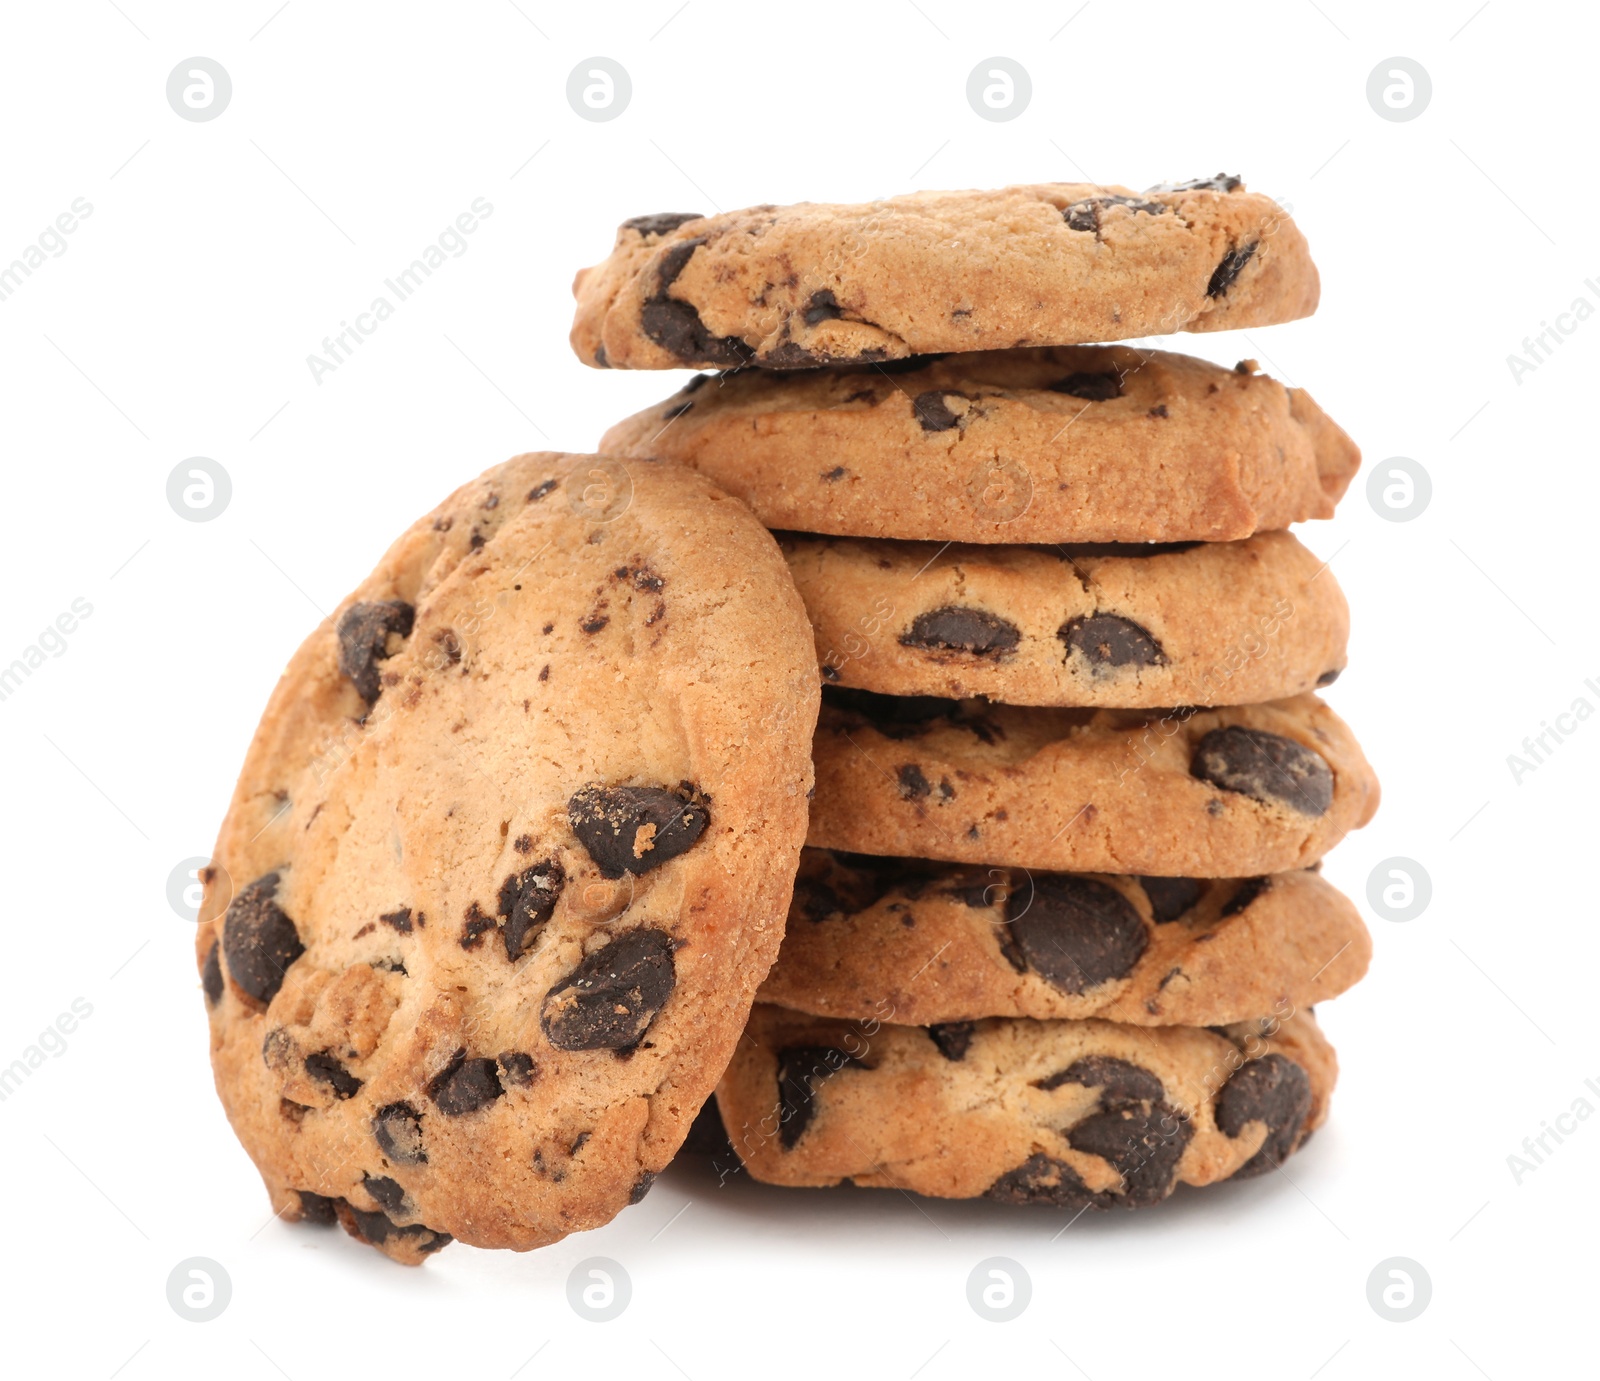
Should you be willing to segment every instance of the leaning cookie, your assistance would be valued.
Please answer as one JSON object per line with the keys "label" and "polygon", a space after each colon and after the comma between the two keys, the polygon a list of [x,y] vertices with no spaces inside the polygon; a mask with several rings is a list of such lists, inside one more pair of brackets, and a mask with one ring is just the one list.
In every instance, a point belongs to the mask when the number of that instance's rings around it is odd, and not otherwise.
{"label": "leaning cookie", "polygon": [[1317,305],[1320,284],[1305,239],[1286,211],[1270,198],[1247,192],[1238,177],[1221,176],[1134,193],[1125,187],[1064,183],[1015,186],[1000,190],[915,193],[860,205],[765,205],[713,216],[667,212],[624,221],[608,259],[577,274],[571,346],[585,363],[616,368],[759,365],[782,370],[901,359],[914,354],[1122,340],[1146,335],[1259,326],[1308,316]]}
{"label": "leaning cookie", "polygon": [[480,1246],[530,1249],[604,1222],[642,1195],[676,1150],[739,1036],[750,1001],[778,948],[804,824],[816,675],[804,613],[774,542],[745,509],[702,478],[672,467],[533,453],[488,471],[411,528],[288,664],[253,740],[209,869],[197,949],[217,1090],[280,1215],[341,1223],[395,1259],[414,1263],[455,1237]]}
{"label": "leaning cookie", "polygon": [[805,850],[781,953],[758,999],[804,1013],[954,1029],[980,1017],[1099,1018],[1137,1025],[1219,1025],[1267,1011],[1304,1008],[1337,996],[1361,978],[1370,960],[1371,940],[1355,906],[1314,871],[1225,880],[1044,873]]}
{"label": "leaning cookie", "polygon": [[838,535],[991,543],[1234,540],[1308,519],[1330,517],[1359,465],[1360,450],[1302,389],[1287,389],[1245,360],[1232,370],[1182,355],[1124,347],[1088,346],[997,351],[910,360],[894,365],[780,374],[757,370],[694,378],[676,395],[611,427],[600,449],[675,461],[702,471],[749,504],[768,527]]}
{"label": "leaning cookie", "polygon": [[1347,662],[1348,607],[1329,568],[1287,532],[1275,532],[1232,543],[1093,547],[962,546],[783,534],[779,540],[813,625],[823,677],[833,684],[900,696],[982,697],[1022,705],[1134,707],[1243,704],[1292,696],[1333,682]]}
{"label": "leaning cookie", "polygon": [[1378,782],[1348,727],[1315,694],[1238,708],[1132,711],[1043,708],[925,698],[900,698],[826,687],[814,747],[816,786],[807,843],[828,849],[1047,870],[1197,877],[1243,877],[1306,868],[1373,815],[1378,804]]}
{"label": "leaning cookie", "polygon": [[1262,1174],[1281,1164],[1325,1118],[1337,1068],[1334,1054],[1309,1012],[1243,1022],[1212,1030],[1190,1027],[1138,1028],[1105,1021],[984,1020],[958,1031],[816,1018],[760,1004],[717,1090],[718,1106],[734,1148],[755,1180],[786,1186],[827,1186],[845,1181],[948,1198],[977,1198],[1071,1209],[1150,1206],[1166,1198],[1178,1183],[1200,1186]]}

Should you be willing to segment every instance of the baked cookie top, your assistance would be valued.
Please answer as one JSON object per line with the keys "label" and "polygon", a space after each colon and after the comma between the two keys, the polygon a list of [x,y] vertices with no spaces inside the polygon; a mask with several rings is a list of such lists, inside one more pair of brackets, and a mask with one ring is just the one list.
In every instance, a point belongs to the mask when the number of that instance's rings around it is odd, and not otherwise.
{"label": "baked cookie top", "polygon": [[823,678],[832,684],[899,696],[985,697],[1012,704],[1122,707],[1242,704],[1287,697],[1330,684],[1346,665],[1349,611],[1331,569],[1290,534],[1275,531],[1233,543],[1058,546],[943,544],[780,534],[780,543],[810,617]]}
{"label": "baked cookie top", "polygon": [[1297,1009],[1333,998],[1362,978],[1370,958],[1371,940],[1355,906],[1313,870],[1228,880],[1047,873],[806,850],[802,861],[782,950],[759,993],[760,1000],[802,1012],[917,1026],[965,1024],[982,1017],[1099,1018],[1145,1026],[1224,1024],[1288,1004]]}
{"label": "baked cookie top", "polygon": [[1306,519],[1330,517],[1360,464],[1360,450],[1303,390],[1286,388],[1246,359],[1230,370],[1189,356],[1124,346],[1040,347],[910,359],[887,365],[781,374],[753,369],[693,377],[676,395],[611,427],[600,446],[605,452],[657,456],[699,469],[745,501],[769,527],[839,535],[973,542],[1116,542],[1238,539]]}
{"label": "baked cookie top", "polygon": [[1371,817],[1380,799],[1377,779],[1349,728],[1314,694],[1256,705],[1208,709],[1124,710],[1023,707],[969,700],[898,697],[828,687],[814,743],[816,786],[807,841],[818,848],[1059,871],[1234,878],[1306,868]]}
{"label": "baked cookie top", "polygon": [[774,542],[741,504],[676,466],[532,453],[487,471],[413,526],[289,662],[253,739],[209,868],[198,950],[217,1087],[234,1128],[285,1216],[332,1219],[399,1260],[416,1261],[454,1236],[480,1246],[530,1249],[611,1219],[670,1159],[736,1042],[753,995],[778,948],[805,821],[817,677],[804,613]]}
{"label": "baked cookie top", "polygon": [[582,361],[600,367],[647,369],[755,364],[781,370],[900,359],[921,353],[1112,341],[1150,335],[1268,325],[1310,315],[1317,305],[1320,283],[1303,234],[1273,199],[1246,191],[1239,177],[1221,176],[1138,191],[1076,182],[1021,185],[1003,189],[913,193],[860,205],[766,205],[710,216],[670,212],[624,221],[608,259],[577,274],[571,344]]}
{"label": "baked cookie top", "polygon": [[1335,1056],[1310,1013],[1281,1009],[1267,1017],[1214,1029],[1183,1027],[1142,1028],[1104,1021],[983,1020],[957,1030],[816,1018],[760,1003],[717,1091],[718,1108],[735,1150],[756,1180],[789,1186],[826,1186],[844,1181],[950,1198],[986,1197],[1003,1202],[1075,1209],[1150,1206],[1167,1197],[1177,1184],[1203,1185],[1265,1173],[1277,1166],[1324,1120],[1337,1072]]}

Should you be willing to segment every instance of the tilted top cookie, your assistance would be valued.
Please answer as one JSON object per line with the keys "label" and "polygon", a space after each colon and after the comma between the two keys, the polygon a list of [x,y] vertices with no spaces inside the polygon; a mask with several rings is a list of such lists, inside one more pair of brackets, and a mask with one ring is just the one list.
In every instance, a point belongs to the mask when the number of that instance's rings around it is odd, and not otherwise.
{"label": "tilted top cookie", "polygon": [[600,446],[609,453],[657,457],[697,468],[746,502],[769,527],[836,535],[995,543],[1231,540],[1331,514],[1361,462],[1358,447],[1302,389],[1288,389],[1244,360],[1231,370],[1188,356],[1121,346],[1080,346],[923,357],[896,365],[784,374],[748,369],[717,376],[697,375],[676,395],[611,427]]}
{"label": "tilted top cookie", "polygon": [[476,1245],[528,1249],[610,1220],[667,1164],[725,1063],[780,940],[805,820],[817,676],[804,614],[774,542],[742,506],[686,470],[600,458],[528,454],[484,473],[403,535],[357,592],[301,646],[275,690],[250,749],[209,870],[198,948],[218,1090],[236,1131],[286,1217],[331,1218],[400,1260],[414,1261],[455,1236]]}
{"label": "tilted top cookie", "polygon": [[1238,177],[1221,176],[1137,193],[1123,187],[1075,183],[1021,185],[1003,189],[913,193],[861,205],[767,205],[711,216],[665,213],[624,221],[609,259],[576,275],[572,346],[583,361],[600,367],[637,368],[756,365],[788,369],[902,359],[919,353],[1113,341],[1155,334],[1260,326],[1308,316],[1317,306],[1320,282],[1303,235],[1273,199],[1247,192]]}

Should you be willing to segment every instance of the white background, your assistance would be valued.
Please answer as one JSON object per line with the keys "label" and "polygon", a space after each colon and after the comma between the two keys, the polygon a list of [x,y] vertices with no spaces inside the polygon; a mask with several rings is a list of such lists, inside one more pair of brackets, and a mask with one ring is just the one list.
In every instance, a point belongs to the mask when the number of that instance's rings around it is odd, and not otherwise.
{"label": "white background", "polygon": [[[1593,1243],[1600,1117],[1584,1123],[1517,1185],[1506,1159],[1600,1079],[1592,1012],[1597,947],[1593,787],[1600,723],[1592,719],[1518,785],[1505,758],[1600,676],[1594,609],[1592,390],[1600,321],[1587,322],[1519,384],[1506,357],[1581,294],[1599,306],[1592,96],[1600,37],[1592,8],[1287,2],[1269,6],[896,3],[512,5],[190,5],[87,0],[7,7],[0,56],[0,264],[20,254],[78,196],[94,211],[0,308],[6,596],[0,604],[0,665],[81,597],[94,612],[0,709],[6,882],[0,1066],[80,997],[93,1013],[0,1109],[8,1284],[0,1362],[10,1374],[103,1377],[550,1375],[960,1377],[1026,1368],[1061,1376],[1530,1377],[1593,1365]],[[208,852],[257,715],[288,654],[407,524],[464,479],[522,449],[591,447],[609,422],[673,390],[683,376],[592,372],[567,353],[571,278],[632,214],[1085,177],[1138,187],[1222,170],[1291,205],[1323,270],[1323,309],[1295,325],[1173,342],[1226,364],[1246,355],[1315,395],[1377,461],[1408,455],[1432,475],[1432,504],[1409,524],[1380,520],[1359,477],[1337,519],[1303,534],[1337,572],[1355,611],[1351,669],[1328,697],[1358,731],[1385,784],[1384,809],[1327,867],[1364,907],[1368,871],[1391,854],[1419,859],[1434,879],[1432,906],[1409,924],[1376,918],[1372,976],[1320,1014],[1343,1059],[1332,1122],[1283,1175],[1179,1198],[1143,1215],[1066,1216],[861,1191],[787,1192],[675,1170],[609,1228],[522,1257],[455,1246],[411,1272],[342,1236],[278,1223],[212,1092],[190,927],[167,906],[166,878],[178,860]],[[347,363],[315,383],[305,359],[479,196],[493,216]],[[1029,68],[1033,103],[1013,122],[981,121],[964,98],[968,72],[997,53]],[[628,68],[633,101],[614,122],[583,122],[565,101],[567,73],[596,53]],[[624,1264],[634,1298],[615,1323],[585,1322],[566,1303],[568,1272],[597,1254]],[[996,1254],[1025,1266],[1033,1302],[1014,1323],[982,1321],[965,1302],[968,1272]],[[164,497],[168,472],[198,454],[227,468],[234,496],[215,522],[182,522]],[[164,98],[169,71],[199,54],[231,73],[232,104],[211,123],[181,121]],[[223,1263],[234,1294],[221,1318],[198,1325],[167,1306],[167,1273],[191,1255]],[[1424,64],[1434,96],[1413,122],[1380,120],[1365,98],[1369,71],[1397,53]],[[1434,1283],[1428,1311],[1400,1325],[1368,1307],[1368,1272],[1396,1254],[1421,1262]]]}

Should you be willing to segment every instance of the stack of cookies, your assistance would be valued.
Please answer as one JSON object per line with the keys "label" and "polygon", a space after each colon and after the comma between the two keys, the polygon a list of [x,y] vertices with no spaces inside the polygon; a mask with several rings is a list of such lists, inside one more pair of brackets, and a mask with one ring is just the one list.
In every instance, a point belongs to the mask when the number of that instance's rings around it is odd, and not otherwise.
{"label": "stack of cookies", "polygon": [[1318,874],[1322,855],[1375,811],[1378,785],[1351,732],[1315,694],[1344,668],[1348,609],[1331,572],[1285,529],[1330,514],[1360,462],[1356,446],[1306,395],[1259,372],[1111,342],[1159,334],[1264,326],[1313,312],[1319,283],[1302,234],[1275,203],[1224,177],[1148,190],[1060,184],[898,198],[865,206],[765,206],[717,216],[656,215],[625,222],[609,260],[578,275],[574,350],[601,368],[711,367],[670,399],[610,429],[602,452],[701,471],[774,529],[812,624],[823,687],[809,827],[783,946],[716,1095],[722,1124],[752,1177],[783,1186],[853,1183],[1072,1208],[1154,1204],[1180,1184],[1206,1185],[1275,1168],[1324,1120],[1337,1065],[1311,1010],[1363,976],[1371,946],[1356,908]]}
{"label": "stack of cookies", "polygon": [[644,1195],[707,1108],[752,1176],[779,1185],[854,1183],[1067,1207],[1130,1205],[1278,1166],[1324,1118],[1336,1064],[1310,1010],[1362,976],[1370,946],[1356,910],[1316,872],[1321,856],[1376,808],[1377,784],[1348,730],[1314,694],[1344,667],[1347,611],[1333,578],[1284,528],[1331,512],[1359,461],[1354,445],[1307,397],[1260,374],[1103,341],[1283,321],[1312,311],[1318,283],[1301,235],[1273,203],[1222,179],[1149,191],[1059,185],[627,222],[608,261],[579,275],[575,347],[596,366],[718,368],[607,435],[605,456],[527,454],[485,471],[415,523],[289,661],[251,743],[204,882],[195,953],[218,1095],[279,1216],[343,1228],[398,1261],[417,1264],[451,1241],[525,1250],[604,1223]]}

